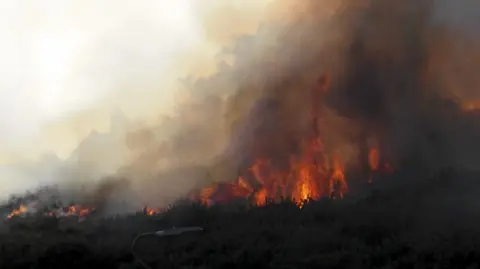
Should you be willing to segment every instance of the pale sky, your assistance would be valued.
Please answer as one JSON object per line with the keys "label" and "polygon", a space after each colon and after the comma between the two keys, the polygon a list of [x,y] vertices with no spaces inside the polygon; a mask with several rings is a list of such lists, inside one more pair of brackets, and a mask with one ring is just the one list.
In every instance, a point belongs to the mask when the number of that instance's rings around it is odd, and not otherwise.
{"label": "pale sky", "polygon": [[0,0],[0,119],[0,151],[4,154],[29,154],[45,145],[37,145],[41,127],[50,122],[61,121],[68,121],[68,113],[86,110],[98,106],[100,102],[108,102],[112,106],[122,106],[122,102],[132,97],[145,95],[155,87],[155,97],[168,94],[168,89],[161,87],[162,76],[176,55],[192,47],[202,39],[202,32],[199,24],[195,19],[192,0],[144,0],[140,1],[124,0],[45,0],[41,1],[29,0]]}
{"label": "pale sky", "polygon": [[[0,0],[0,134],[0,161],[19,157],[36,156],[45,151],[51,150],[65,157],[92,128],[100,129],[107,125],[109,110],[118,107],[134,117],[151,117],[169,109],[172,103],[173,91],[178,76],[187,74],[190,57],[184,57],[191,54],[204,66],[191,67],[204,71],[208,65],[207,60],[211,61],[210,66],[214,66],[213,59],[220,46],[206,42],[206,36],[210,34],[204,27],[221,28],[223,23],[219,20],[230,20],[222,32],[233,35],[243,25],[258,24],[259,17],[266,4],[273,0],[143,0],[139,1],[129,0]],[[231,11],[223,16],[220,11]]]}

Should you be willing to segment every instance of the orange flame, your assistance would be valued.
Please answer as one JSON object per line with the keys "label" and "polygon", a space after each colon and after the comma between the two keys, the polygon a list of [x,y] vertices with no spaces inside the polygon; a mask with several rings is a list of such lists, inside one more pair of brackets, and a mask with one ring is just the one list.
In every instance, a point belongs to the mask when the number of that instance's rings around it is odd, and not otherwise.
{"label": "orange flame", "polygon": [[[270,160],[260,158],[255,161],[247,171],[247,173],[238,177],[236,181],[232,183],[214,184],[200,191],[200,201],[208,205],[210,205],[222,191],[227,192],[223,194],[235,198],[251,198],[256,205],[264,205],[269,198],[276,199],[289,197],[296,201],[300,207],[306,199],[317,199],[323,196],[343,197],[344,193],[348,191],[348,187],[343,164],[340,158],[335,157],[330,162],[328,158],[324,158],[323,163],[319,162],[320,158],[315,158],[319,153],[320,146],[314,147],[320,143],[311,143],[309,148],[303,158],[297,159],[292,157],[288,169],[280,169],[274,166]],[[255,189],[249,181],[257,182],[260,186]]]}
{"label": "orange flame", "polygon": [[[72,206],[62,208],[58,208],[44,213],[44,215],[51,217],[57,217],[57,218],[74,216],[78,217],[79,221],[85,220],[89,216],[90,216],[95,209],[94,207],[91,207],[79,205],[70,205]],[[7,219],[11,219],[15,216],[24,216],[30,213],[34,213],[27,205],[21,204],[19,207],[7,215]],[[151,216],[159,214],[164,211],[159,209],[147,207],[144,207],[143,210],[144,214]]]}
{"label": "orange flame", "polygon": [[[304,149],[302,155],[292,154],[288,165],[275,163],[275,160],[263,157],[258,157],[244,173],[239,175],[234,183],[215,184],[200,191],[200,200],[204,203],[209,204],[213,201],[219,200],[217,196],[227,196],[251,199],[256,205],[264,205],[267,199],[292,198],[301,206],[306,199],[317,199],[323,196],[343,197],[343,193],[348,190],[342,160],[337,157],[332,158],[326,154],[318,126],[321,112],[320,101],[330,88],[331,80],[329,73],[318,80],[318,85],[311,92],[312,101],[310,115],[311,128],[303,142]],[[220,193],[226,189],[230,190],[227,193]]]}
{"label": "orange flame", "polygon": [[162,212],[158,209],[146,207],[144,209],[144,213],[149,216],[159,215],[158,214]]}
{"label": "orange flame", "polygon": [[368,159],[370,168],[373,171],[375,171],[379,169],[380,157],[378,149],[374,148],[372,148],[369,153]]}
{"label": "orange flame", "polygon": [[14,217],[15,216],[20,216],[25,214],[28,213],[28,209],[24,204],[20,205],[18,209],[13,210],[10,214],[7,215],[7,218],[10,219]]}
{"label": "orange flame", "polygon": [[[55,209],[45,213],[46,216],[66,217],[71,216],[78,216],[80,220],[81,220],[90,215],[95,208],[91,207],[87,207],[78,205],[73,205],[68,207]],[[17,209],[12,210],[12,212],[7,215],[7,219],[11,219],[15,216],[23,216],[29,214],[37,212],[25,204],[21,204]]]}

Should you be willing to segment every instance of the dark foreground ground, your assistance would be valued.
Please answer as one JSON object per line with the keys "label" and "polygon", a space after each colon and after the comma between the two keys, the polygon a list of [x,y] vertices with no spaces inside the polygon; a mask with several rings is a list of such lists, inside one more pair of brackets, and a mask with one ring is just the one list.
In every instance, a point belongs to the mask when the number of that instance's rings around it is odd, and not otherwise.
{"label": "dark foreground ground", "polygon": [[297,268],[476,268],[480,259],[480,199],[480,178],[478,173],[449,171],[436,176],[432,179],[412,185],[405,184],[394,188],[372,191],[362,198],[346,198],[342,200],[325,200],[310,202],[301,210],[289,201],[258,208],[250,208],[238,205],[219,206],[208,208],[198,205],[178,205],[162,215],[150,217],[140,214],[133,216],[111,219],[92,219],[79,223],[74,220],[46,218],[15,219],[1,226],[0,241],[0,268],[60,268],[64,269],[85,268],[142,268],[133,258],[130,249],[133,238],[138,234],[170,227],[174,225],[195,225],[205,227],[205,232],[167,239],[163,238],[147,237],[139,241],[138,252],[152,268]]}

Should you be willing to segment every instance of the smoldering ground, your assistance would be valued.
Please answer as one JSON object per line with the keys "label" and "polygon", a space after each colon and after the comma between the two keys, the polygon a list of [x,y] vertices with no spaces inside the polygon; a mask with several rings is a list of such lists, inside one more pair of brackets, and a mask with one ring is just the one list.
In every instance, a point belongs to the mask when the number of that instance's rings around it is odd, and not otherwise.
{"label": "smoldering ground", "polygon": [[[266,8],[271,10],[292,5],[296,7],[264,21],[253,34],[240,36],[222,51],[218,58],[235,60],[219,62],[216,73],[203,78],[187,77],[183,79],[182,98],[171,115],[164,117],[159,124],[146,127],[138,126],[127,131],[122,145],[127,145],[131,162],[121,167],[115,176],[129,179],[128,190],[136,196],[125,194],[120,197],[128,201],[160,206],[184,196],[194,187],[214,181],[231,181],[260,153],[277,159],[303,150],[300,141],[310,127],[308,123],[313,90],[323,88],[328,81],[328,88],[316,105],[321,109],[322,120],[318,123],[327,153],[337,153],[353,168],[363,161],[361,155],[364,145],[373,142],[380,145],[382,155],[399,170],[429,175],[447,167],[466,167],[478,170],[479,135],[478,114],[464,106],[478,98],[478,80],[474,72],[480,65],[477,55],[480,47],[478,37],[472,34],[473,23],[471,13],[473,2],[412,0],[330,1],[303,1],[295,2],[277,0]],[[448,13],[455,6],[455,14]]]}

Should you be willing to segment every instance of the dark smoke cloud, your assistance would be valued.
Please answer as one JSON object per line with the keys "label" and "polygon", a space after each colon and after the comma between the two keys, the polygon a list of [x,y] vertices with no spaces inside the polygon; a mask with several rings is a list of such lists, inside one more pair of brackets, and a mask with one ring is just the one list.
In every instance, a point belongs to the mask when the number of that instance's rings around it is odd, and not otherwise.
{"label": "dark smoke cloud", "polygon": [[[187,77],[182,80],[184,99],[171,116],[165,116],[159,125],[134,129],[126,135],[125,141],[135,160],[120,169],[117,176],[130,180],[129,190],[141,194],[141,201],[158,207],[183,196],[194,187],[214,181],[231,181],[256,158],[265,156],[278,159],[278,165],[302,150],[301,141],[310,130],[309,114],[312,106],[317,106],[322,116],[319,127],[328,153],[338,153],[351,165],[357,164],[364,147],[373,140],[381,146],[382,152],[398,169],[421,169],[430,173],[448,166],[466,166],[478,169],[479,136],[478,113],[464,110],[463,103],[478,95],[478,80],[473,74],[480,66],[478,41],[469,30],[475,22],[460,15],[470,11],[466,2],[417,0],[323,1],[317,0],[293,1],[277,0],[267,8],[276,16],[265,21],[254,34],[240,37],[222,52],[221,58],[235,58],[234,63],[220,62],[216,73],[206,78]],[[312,97],[312,92],[324,86],[326,80],[330,86],[318,101]],[[282,13],[277,10],[291,5],[288,13]],[[455,7],[456,16],[449,16],[450,7]]]}
{"label": "dark smoke cloud", "polygon": [[[360,123],[367,133],[379,133],[399,165],[403,162],[418,162],[431,168],[438,169],[445,166],[470,165],[477,166],[479,163],[470,163],[475,159],[473,155],[478,149],[478,144],[472,133],[478,133],[478,126],[466,126],[466,122],[476,125],[462,113],[458,100],[447,99],[457,93],[454,88],[445,87],[437,79],[449,75],[448,71],[452,69],[450,62],[441,62],[445,67],[432,71],[436,58],[435,49],[447,42],[453,45],[443,51],[450,55],[454,54],[462,61],[478,52],[478,45],[447,20],[437,20],[437,11],[446,8],[441,1],[371,1],[367,9],[347,18],[348,44],[343,52],[344,58],[344,68],[338,74],[338,84],[332,91],[330,106],[341,114]],[[474,70],[479,67],[480,61],[471,61],[462,65],[467,70]],[[472,50],[463,52],[457,47],[468,43]],[[477,92],[475,82],[465,89],[470,92]]]}
{"label": "dark smoke cloud", "polygon": [[[304,1],[297,7],[298,11],[287,20],[265,22],[254,35],[243,36],[223,52],[237,59],[234,64],[221,63],[218,72],[209,78],[184,80],[190,101],[177,108],[177,114],[163,123],[176,131],[168,141],[160,141],[137,134],[139,140],[148,141],[148,146],[137,146],[140,156],[131,166],[124,169],[133,179],[143,172],[157,171],[148,180],[141,179],[141,185],[147,186],[153,200],[158,189],[176,190],[179,195],[201,182],[233,180],[253,159],[264,155],[282,160],[301,151],[300,142],[310,128],[308,115],[312,99],[311,93],[325,74],[331,78],[331,87],[323,100],[318,100],[324,120],[320,127],[328,151],[342,151],[352,160],[358,159],[363,144],[372,139],[379,141],[384,154],[399,168],[415,168],[433,172],[448,166],[461,166],[478,167],[476,153],[479,149],[477,116],[462,110],[462,99],[451,97],[461,95],[455,87],[463,84],[451,71],[457,63],[466,71],[478,70],[480,62],[469,58],[477,53],[479,47],[466,28],[473,26],[456,14],[452,20],[445,13],[452,4],[460,14],[469,10],[464,2],[372,0],[363,2],[353,1]],[[470,75],[468,87],[463,92],[476,93],[477,79]],[[442,83],[441,77],[450,77],[450,85]],[[157,170],[160,159],[168,164]],[[460,49],[466,44],[472,49],[467,51]],[[140,132],[153,134],[154,129]],[[434,66],[440,60],[443,66]]]}

